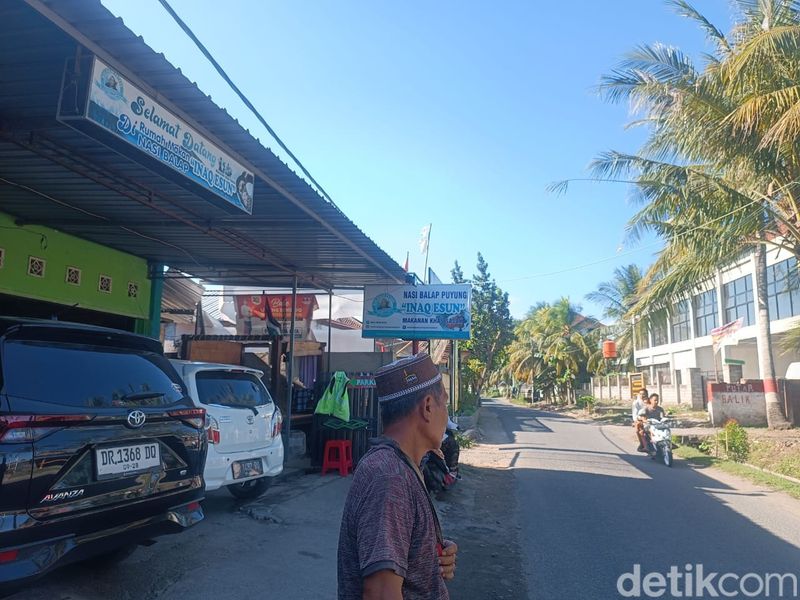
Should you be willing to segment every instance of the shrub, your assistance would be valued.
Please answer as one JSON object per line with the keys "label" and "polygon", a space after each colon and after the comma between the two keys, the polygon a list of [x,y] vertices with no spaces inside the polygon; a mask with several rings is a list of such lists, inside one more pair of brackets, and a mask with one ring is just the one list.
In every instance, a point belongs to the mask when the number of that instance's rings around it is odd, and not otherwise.
{"label": "shrub", "polygon": [[750,453],[750,444],[746,430],[736,421],[732,419],[727,421],[722,431],[718,434],[717,439],[718,447],[725,452],[726,458],[738,462],[746,462]]}
{"label": "shrub", "polygon": [[459,431],[455,431],[455,438],[460,449],[467,449],[472,447],[475,445],[475,441],[471,438],[466,436]]}
{"label": "shrub", "polygon": [[479,402],[477,396],[469,392],[463,392],[459,402],[459,408],[456,414],[467,416],[474,414],[479,406]]}
{"label": "shrub", "polygon": [[592,396],[586,395],[578,398],[576,402],[577,407],[586,409],[591,412],[596,404],[596,399]]}

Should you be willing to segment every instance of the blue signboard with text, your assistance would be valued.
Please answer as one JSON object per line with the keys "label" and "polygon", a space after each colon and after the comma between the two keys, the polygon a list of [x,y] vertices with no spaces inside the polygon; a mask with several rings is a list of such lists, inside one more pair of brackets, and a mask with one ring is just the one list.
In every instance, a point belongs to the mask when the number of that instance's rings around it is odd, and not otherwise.
{"label": "blue signboard with text", "polygon": [[471,314],[470,310],[471,288],[470,284],[429,285],[366,286],[364,294],[363,326],[362,337],[371,338],[435,339],[448,339],[465,340],[470,338]]}

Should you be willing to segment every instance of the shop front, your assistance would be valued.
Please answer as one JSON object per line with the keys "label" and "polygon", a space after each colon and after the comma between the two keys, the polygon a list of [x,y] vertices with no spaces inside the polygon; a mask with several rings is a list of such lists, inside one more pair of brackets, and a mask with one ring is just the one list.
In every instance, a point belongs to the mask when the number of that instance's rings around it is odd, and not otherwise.
{"label": "shop front", "polygon": [[149,326],[152,285],[148,275],[147,260],[68,235],[47,227],[21,225],[11,216],[0,212],[0,314],[8,316],[21,316],[65,320],[112,327],[129,331],[148,332]]}

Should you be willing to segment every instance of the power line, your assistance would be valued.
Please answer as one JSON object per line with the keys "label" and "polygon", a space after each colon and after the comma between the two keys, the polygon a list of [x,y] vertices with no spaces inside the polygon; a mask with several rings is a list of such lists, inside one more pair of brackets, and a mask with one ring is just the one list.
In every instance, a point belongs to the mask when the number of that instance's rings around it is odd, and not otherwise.
{"label": "power line", "polygon": [[[583,269],[617,259],[621,257],[637,253],[643,250],[661,245],[661,240],[626,252],[617,254],[590,262],[569,267],[559,270],[502,280],[497,283],[505,283],[547,277],[555,275]],[[689,234],[699,229],[704,228],[716,222],[724,219],[762,200],[756,199],[723,215],[709,221],[705,222],[678,234],[674,235],[672,239],[678,238]]]}
{"label": "power line", "polygon": [[338,208],[330,196],[280,138],[250,101],[231,79],[225,71],[191,29],[174,10],[166,0],[159,0],[159,2],[181,28],[194,43],[205,57],[214,67],[218,73],[256,117],[279,145],[291,158],[309,180],[316,186],[319,191],[334,207]]}

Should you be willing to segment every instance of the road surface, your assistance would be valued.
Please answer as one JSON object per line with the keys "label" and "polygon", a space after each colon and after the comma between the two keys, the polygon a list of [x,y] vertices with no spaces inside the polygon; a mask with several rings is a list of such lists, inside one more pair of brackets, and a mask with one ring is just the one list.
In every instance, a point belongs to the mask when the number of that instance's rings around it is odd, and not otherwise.
{"label": "road surface", "polygon": [[[605,600],[624,597],[658,597],[635,587],[635,566],[640,564],[641,581],[648,573],[660,573],[666,584],[653,574],[649,592],[662,591],[662,597],[687,597],[686,585],[697,595],[697,573],[701,568],[706,583],[710,572],[720,575],[699,591],[711,598],[710,590],[738,593],[732,597],[745,598],[739,583],[752,595],[761,583],[772,585],[772,597],[778,597],[778,580],[764,577],[769,573],[800,575],[800,502],[712,469],[698,470],[677,459],[671,469],[636,452],[631,428],[599,425],[500,402],[486,402],[482,419],[486,445],[479,448],[480,459],[498,468],[509,468],[514,474],[516,497],[519,541],[530,598],[538,600],[591,599]],[[784,579],[784,597],[794,597],[790,578]],[[729,572],[739,578],[754,574],[743,581],[732,576],[720,583],[719,577]],[[619,578],[626,573],[634,573],[622,581],[623,596],[618,589]],[[667,577],[673,565],[678,576]],[[766,597],[766,586],[759,595],[749,597]]]}

